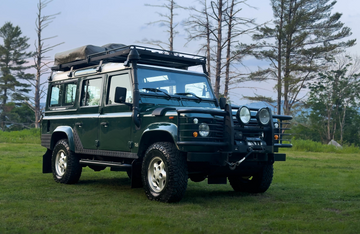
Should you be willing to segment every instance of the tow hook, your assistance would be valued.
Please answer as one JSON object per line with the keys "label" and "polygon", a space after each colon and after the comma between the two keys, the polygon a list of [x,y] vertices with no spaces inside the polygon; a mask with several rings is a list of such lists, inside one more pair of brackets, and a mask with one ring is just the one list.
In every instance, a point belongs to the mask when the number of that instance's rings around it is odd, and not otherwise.
{"label": "tow hook", "polygon": [[227,162],[227,165],[228,163],[230,169],[233,170],[235,170],[237,166],[239,166],[246,158],[252,154],[253,150],[250,146],[248,149],[248,151],[249,151],[247,155],[238,161],[236,162],[232,162],[234,163]]}

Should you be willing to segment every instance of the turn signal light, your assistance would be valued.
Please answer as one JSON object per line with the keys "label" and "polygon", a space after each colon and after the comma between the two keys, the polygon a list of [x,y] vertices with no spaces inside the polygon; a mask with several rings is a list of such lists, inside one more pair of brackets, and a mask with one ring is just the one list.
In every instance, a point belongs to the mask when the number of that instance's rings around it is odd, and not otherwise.
{"label": "turn signal light", "polygon": [[279,139],[279,135],[274,135],[274,139],[277,140]]}
{"label": "turn signal light", "polygon": [[198,137],[198,133],[197,132],[193,132],[193,136],[196,137]]}

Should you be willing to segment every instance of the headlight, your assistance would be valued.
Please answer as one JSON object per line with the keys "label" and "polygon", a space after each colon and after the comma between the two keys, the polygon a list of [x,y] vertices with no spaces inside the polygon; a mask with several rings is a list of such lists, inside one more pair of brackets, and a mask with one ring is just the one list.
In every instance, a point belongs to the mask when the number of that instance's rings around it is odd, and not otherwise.
{"label": "headlight", "polygon": [[257,119],[260,123],[261,125],[265,125],[269,124],[270,120],[270,113],[268,108],[263,108],[259,110],[257,114]]}
{"label": "headlight", "polygon": [[200,136],[205,137],[207,137],[209,134],[210,130],[209,125],[205,123],[201,123],[199,126],[199,132]]}
{"label": "headlight", "polygon": [[239,123],[244,124],[250,123],[249,122],[251,118],[251,115],[250,111],[247,107],[243,106],[244,107],[240,107],[237,113],[237,115],[236,115],[239,122]]}

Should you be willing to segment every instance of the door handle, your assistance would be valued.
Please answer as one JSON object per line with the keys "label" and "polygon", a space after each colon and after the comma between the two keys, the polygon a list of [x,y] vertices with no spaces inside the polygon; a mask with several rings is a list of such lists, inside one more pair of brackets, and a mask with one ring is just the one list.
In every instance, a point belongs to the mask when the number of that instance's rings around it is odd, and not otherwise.
{"label": "door handle", "polygon": [[74,126],[78,126],[80,129],[82,127],[82,123],[78,122],[74,124],[76,125]]}
{"label": "door handle", "polygon": [[100,124],[105,127],[108,127],[108,122],[101,122]]}

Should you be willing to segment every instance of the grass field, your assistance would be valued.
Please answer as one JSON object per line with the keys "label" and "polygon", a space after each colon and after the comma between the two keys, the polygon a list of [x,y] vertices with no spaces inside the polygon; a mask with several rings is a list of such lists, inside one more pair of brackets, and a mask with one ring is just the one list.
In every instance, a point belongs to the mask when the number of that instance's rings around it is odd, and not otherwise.
{"label": "grass field", "polygon": [[288,151],[287,161],[275,163],[275,175],[272,186],[266,193],[259,195],[233,192],[230,185],[209,185],[205,182],[197,183],[189,182],[188,189],[182,201],[176,204],[167,204],[149,201],[146,197],[142,189],[131,189],[129,180],[125,172],[110,172],[109,169],[101,172],[94,172],[86,167],[78,184],[66,185],[55,183],[51,174],[41,174],[42,156],[46,149],[36,144],[0,143],[0,233],[360,233],[360,154],[317,153],[293,151]]}

